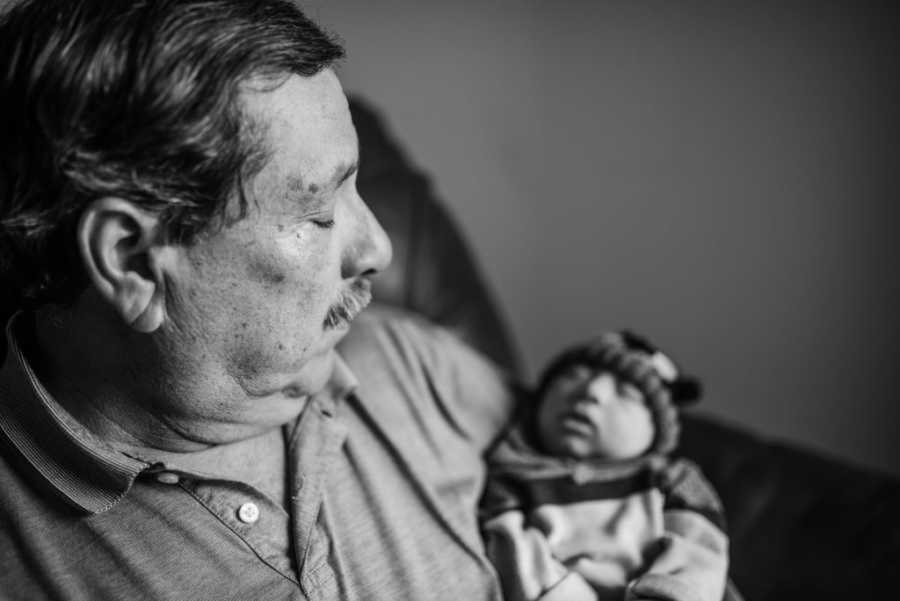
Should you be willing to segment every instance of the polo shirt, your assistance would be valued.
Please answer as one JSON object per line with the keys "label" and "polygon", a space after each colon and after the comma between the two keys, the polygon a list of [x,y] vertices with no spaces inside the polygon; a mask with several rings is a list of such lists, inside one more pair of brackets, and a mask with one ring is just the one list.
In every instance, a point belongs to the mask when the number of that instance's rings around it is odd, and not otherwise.
{"label": "polo shirt", "polygon": [[330,385],[309,399],[298,420],[283,427],[287,452],[289,502],[287,509],[249,484],[194,472],[173,461],[154,461],[118,450],[86,430],[49,395],[34,374],[16,339],[27,334],[28,316],[18,315],[7,327],[8,352],[0,373],[0,599],[37,601],[45,599],[100,600],[140,599],[187,600],[365,599],[370,600],[499,600],[501,596],[495,571],[486,558],[475,513],[485,478],[484,452],[508,420],[515,403],[513,388],[501,371],[445,331],[410,317],[362,314],[342,344]]}

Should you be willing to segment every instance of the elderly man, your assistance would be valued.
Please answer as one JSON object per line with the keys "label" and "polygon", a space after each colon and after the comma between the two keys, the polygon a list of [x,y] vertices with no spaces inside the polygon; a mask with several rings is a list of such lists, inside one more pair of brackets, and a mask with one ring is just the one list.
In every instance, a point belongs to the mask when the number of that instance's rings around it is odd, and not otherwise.
{"label": "elderly man", "polygon": [[410,321],[359,318],[340,356],[334,348],[369,298],[369,278],[390,260],[390,242],[356,191],[357,139],[333,64],[344,51],[286,0],[26,0],[8,11],[0,25],[0,276],[13,284],[22,308],[6,325],[7,350],[0,381],[0,599],[210,599],[499,599],[495,574],[484,555],[475,515],[484,473],[481,452],[503,424],[514,402],[508,385],[491,365],[442,332]]}

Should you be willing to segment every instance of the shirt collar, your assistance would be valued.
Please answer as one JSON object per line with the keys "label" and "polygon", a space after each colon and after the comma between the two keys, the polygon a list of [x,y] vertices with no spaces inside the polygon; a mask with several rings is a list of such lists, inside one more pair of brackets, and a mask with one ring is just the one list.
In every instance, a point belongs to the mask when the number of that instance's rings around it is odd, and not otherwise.
{"label": "shirt collar", "polygon": [[324,390],[315,396],[326,401],[330,401],[332,404],[345,398],[357,388],[358,382],[352,371],[343,358],[336,351],[334,355],[335,358],[332,373]]}
{"label": "shirt collar", "polygon": [[[25,329],[33,319],[33,315],[19,311],[6,325],[7,354],[0,371],[0,436],[5,437],[21,455],[32,472],[46,483],[64,501],[87,513],[101,513],[115,506],[127,493],[140,473],[151,467],[149,463],[126,455],[102,440],[86,429],[51,396],[38,379],[22,350],[18,338],[27,334]],[[337,400],[344,399],[356,386],[357,382],[349,367],[339,355],[335,354],[334,370],[325,389],[314,398],[322,407],[333,409]]]}
{"label": "shirt collar", "polygon": [[127,492],[146,464],[121,454],[80,425],[66,410],[53,399],[38,379],[22,351],[19,339],[33,320],[30,314],[19,312],[10,319],[6,328],[7,355],[0,372],[0,431],[21,454],[31,469],[41,478],[64,500],[78,509],[91,513],[103,512],[114,506]]}

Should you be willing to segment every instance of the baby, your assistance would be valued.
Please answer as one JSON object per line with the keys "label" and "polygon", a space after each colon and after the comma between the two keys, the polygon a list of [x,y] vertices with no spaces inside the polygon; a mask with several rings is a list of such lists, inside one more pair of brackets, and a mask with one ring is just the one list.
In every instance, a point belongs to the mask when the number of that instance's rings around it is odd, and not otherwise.
{"label": "baby", "polygon": [[537,387],[537,404],[497,443],[489,457],[489,476],[480,518],[487,551],[499,574],[507,601],[635,600],[721,601],[726,590],[728,547],[719,499],[693,463],[667,457],[676,445],[679,427],[676,407],[699,398],[699,383],[681,375],[672,360],[632,333],[605,334],[586,344],[566,351],[550,364]]}

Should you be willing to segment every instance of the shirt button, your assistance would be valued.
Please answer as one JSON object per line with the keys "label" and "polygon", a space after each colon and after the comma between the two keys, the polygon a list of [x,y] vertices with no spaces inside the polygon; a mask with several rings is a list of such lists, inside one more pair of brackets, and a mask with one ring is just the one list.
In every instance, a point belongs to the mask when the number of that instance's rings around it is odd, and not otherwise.
{"label": "shirt button", "polygon": [[161,483],[166,484],[178,484],[180,480],[179,476],[177,474],[170,472],[161,472],[156,475],[156,480]]}
{"label": "shirt button", "polygon": [[245,523],[252,524],[256,522],[259,518],[260,512],[258,507],[255,503],[247,502],[240,506],[237,513],[240,520]]}

